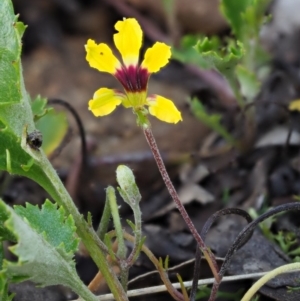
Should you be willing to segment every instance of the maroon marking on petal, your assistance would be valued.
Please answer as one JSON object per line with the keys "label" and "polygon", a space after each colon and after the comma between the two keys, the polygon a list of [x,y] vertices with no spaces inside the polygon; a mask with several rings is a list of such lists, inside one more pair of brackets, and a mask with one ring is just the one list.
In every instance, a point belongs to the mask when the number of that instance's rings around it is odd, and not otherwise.
{"label": "maroon marking on petal", "polygon": [[126,90],[130,89],[130,87],[128,87],[127,80],[126,71],[123,66],[121,69],[117,69],[114,75],[115,75],[115,76],[119,81],[125,89]]}
{"label": "maroon marking on petal", "polygon": [[131,92],[139,92],[144,91],[147,89],[147,85],[150,74],[149,74],[147,69],[143,68],[140,68],[140,66],[134,66],[130,65],[129,67],[122,67],[122,69],[117,69],[115,76],[120,82],[123,86],[126,91]]}
{"label": "maroon marking on petal", "polygon": [[139,77],[140,85],[142,90],[146,90],[147,88],[148,81],[150,76],[150,74],[147,69],[140,67],[138,71],[138,79]]}

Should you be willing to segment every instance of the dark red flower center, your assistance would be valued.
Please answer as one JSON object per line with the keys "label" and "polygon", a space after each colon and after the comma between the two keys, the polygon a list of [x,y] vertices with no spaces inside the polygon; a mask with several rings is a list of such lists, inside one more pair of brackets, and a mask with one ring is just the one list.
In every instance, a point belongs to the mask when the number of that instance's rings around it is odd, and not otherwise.
{"label": "dark red flower center", "polygon": [[150,74],[147,69],[137,66],[130,65],[129,67],[121,67],[123,68],[117,70],[115,74],[115,76],[120,82],[123,86],[126,91],[129,92],[139,92],[146,91],[147,87],[147,85]]}

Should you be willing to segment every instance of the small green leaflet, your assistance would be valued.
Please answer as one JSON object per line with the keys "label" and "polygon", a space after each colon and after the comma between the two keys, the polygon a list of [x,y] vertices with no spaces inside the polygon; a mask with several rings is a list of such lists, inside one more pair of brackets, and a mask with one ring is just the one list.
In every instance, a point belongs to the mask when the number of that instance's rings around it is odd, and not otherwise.
{"label": "small green leaflet", "polygon": [[48,109],[46,107],[47,103],[47,99],[42,97],[39,94],[35,99],[31,101],[31,106],[32,112],[34,116],[34,120],[36,121],[38,120],[46,114]]}
{"label": "small green leaflet", "polygon": [[13,299],[14,295],[15,294],[9,294],[8,291],[8,286],[7,277],[4,271],[0,271],[0,301],[11,301]]}
{"label": "small green leaflet", "polygon": [[[16,239],[12,232],[7,229],[4,225],[4,223],[8,218],[9,216],[7,212],[5,211],[1,211],[0,209],[0,248],[2,248],[2,241],[7,241],[16,242]],[[1,259],[1,263],[0,270],[2,267],[2,261]]]}
{"label": "small green leaflet", "polygon": [[226,129],[221,123],[222,117],[220,114],[210,114],[206,112],[205,108],[201,102],[197,99],[195,98],[191,100],[191,108],[195,116],[207,126],[209,127],[218,133],[228,142],[232,145],[236,145],[236,142],[234,138]]}

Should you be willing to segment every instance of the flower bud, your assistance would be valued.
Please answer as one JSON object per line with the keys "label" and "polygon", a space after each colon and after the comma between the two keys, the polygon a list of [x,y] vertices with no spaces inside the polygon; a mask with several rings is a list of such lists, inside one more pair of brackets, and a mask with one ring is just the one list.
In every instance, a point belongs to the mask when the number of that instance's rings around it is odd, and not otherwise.
{"label": "flower bud", "polygon": [[131,169],[124,165],[119,165],[116,172],[117,177],[117,181],[120,187],[118,189],[120,194],[126,203],[131,206],[137,206],[141,199],[141,195],[137,186],[135,182],[135,178]]}

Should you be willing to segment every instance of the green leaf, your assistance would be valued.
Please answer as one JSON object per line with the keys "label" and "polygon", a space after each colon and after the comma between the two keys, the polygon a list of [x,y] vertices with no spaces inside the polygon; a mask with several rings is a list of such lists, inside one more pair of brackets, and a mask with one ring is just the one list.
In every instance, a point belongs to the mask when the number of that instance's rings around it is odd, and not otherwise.
{"label": "green leaf", "polygon": [[26,125],[30,131],[34,131],[34,125],[28,96],[24,88],[23,80],[21,72],[20,53],[21,55],[21,36],[25,28],[23,24],[16,22],[16,17],[14,14],[12,5],[10,0],[2,0],[0,3],[0,107],[1,105],[0,115],[1,127],[7,127],[8,129],[7,133],[10,132],[16,137],[11,137],[11,139],[20,139],[24,128]]}
{"label": "green leaf", "polygon": [[140,242],[136,253],[133,259],[133,261],[134,263],[137,259],[140,253],[145,242],[147,238],[148,237],[144,236],[142,237]]}
{"label": "green leaf", "polygon": [[14,173],[23,174],[24,170],[21,166],[28,166],[29,162],[32,161],[28,153],[21,148],[21,138],[24,127],[27,126],[30,131],[33,131],[34,127],[31,110],[29,103],[28,96],[24,89],[23,80],[21,76],[20,51],[21,53],[21,35],[24,28],[20,23],[16,23],[16,18],[13,11],[11,1],[7,0],[0,1],[0,130],[0,169]]}
{"label": "green leaf", "polygon": [[[6,211],[0,211],[0,246],[2,250],[2,241],[7,241],[16,242],[16,239],[12,232],[7,229],[4,225],[4,220],[5,222],[8,218],[8,215]],[[0,270],[2,267],[2,259],[1,261]]]}
{"label": "green leaf", "polygon": [[222,0],[221,5],[221,10],[231,26],[233,32],[238,40],[243,43],[246,54],[244,57],[242,64],[251,72],[256,73],[256,68],[264,64],[268,59],[268,55],[261,45],[259,36],[262,25],[266,22],[268,18],[265,15],[267,7],[271,0]]}
{"label": "green leaf", "polygon": [[15,60],[19,59],[21,51],[21,38],[25,30],[25,26],[21,22],[17,22],[17,18],[14,14],[12,3],[10,0],[1,0],[0,3],[0,48],[6,49],[10,51],[13,55]]}
{"label": "green leaf", "polygon": [[136,226],[135,225],[131,220],[127,219],[126,220],[127,224],[129,225],[133,232],[136,230]]}
{"label": "green leaf", "polygon": [[216,69],[225,76],[229,73],[233,71],[235,67],[239,62],[245,54],[243,45],[240,41],[228,40],[226,47],[222,47],[218,38],[216,37],[209,38],[205,37],[203,40],[199,40],[195,46],[195,48],[198,52],[198,55],[203,58],[204,64],[199,67],[206,69]]}
{"label": "green leaf", "polygon": [[249,102],[253,101],[255,97],[258,93],[260,89],[260,84],[256,77],[254,73],[250,71],[243,66],[242,65],[238,65],[235,70],[236,74],[237,77],[240,84],[241,93],[247,100]]}
{"label": "green leaf", "polygon": [[269,17],[265,15],[266,13],[267,8],[270,2],[270,0],[251,0],[249,4],[244,13],[242,13],[242,16],[244,23],[245,32],[243,37],[244,39],[248,39],[252,37],[258,38],[262,25],[269,20]]}
{"label": "green leaf", "polygon": [[[50,194],[54,192],[52,184],[49,180],[45,173],[44,169],[40,165],[40,161],[38,160],[43,160],[42,155],[39,151],[31,150],[29,146],[25,145],[29,153],[30,151],[34,154],[32,156],[22,148],[21,143],[22,138],[17,137],[10,128],[6,127],[0,122],[0,170],[6,170],[11,173],[20,175],[25,176],[34,180],[46,189]],[[26,133],[23,139],[26,141]],[[32,157],[39,157],[36,159]]]}
{"label": "green leaf", "polygon": [[47,109],[46,107],[47,103],[47,99],[42,97],[39,95],[31,102],[31,106],[32,112],[34,116],[35,121],[42,117],[47,113]]}
{"label": "green leaf", "polygon": [[[35,128],[31,106],[31,102],[25,89],[21,69],[20,55],[21,49],[21,36],[25,28],[23,24],[15,22],[16,20],[10,0],[1,0],[0,5],[0,99],[0,170],[5,170],[11,173],[25,176],[34,180],[46,189],[52,196],[56,195],[55,191],[51,182],[46,175],[41,162],[46,160],[45,156],[37,151],[33,151],[26,144],[26,133],[24,133],[24,128],[29,133],[33,132]],[[22,139],[25,143],[22,144]]]}
{"label": "green leaf", "polygon": [[13,299],[14,295],[15,294],[9,294],[8,292],[8,288],[7,275],[6,275],[4,270],[3,270],[1,271],[0,272],[0,301],[11,301]]}
{"label": "green leaf", "polygon": [[244,54],[243,44],[237,41],[237,42],[229,38],[226,45],[223,45],[221,41],[217,36],[213,36],[209,38],[204,36],[201,37],[193,35],[189,35],[184,37],[181,41],[181,49],[172,48],[172,57],[184,63],[189,63],[194,64],[204,69],[216,69],[220,72],[226,71],[230,69],[232,70],[236,64],[240,61]]}
{"label": "green leaf", "polygon": [[56,148],[61,144],[67,132],[68,128],[67,116],[66,116],[65,112],[58,112],[50,107],[46,107],[47,103],[47,99],[40,96],[37,96],[34,101],[31,102],[32,113],[33,113],[36,124],[37,129],[41,131],[43,137],[43,141],[42,148],[47,156],[51,155]]}
{"label": "green leaf", "polygon": [[35,124],[38,130],[42,132],[43,140],[42,148],[47,156],[51,155],[56,148],[61,144],[67,132],[68,128],[67,115],[63,112],[57,112],[52,108],[47,106],[47,99],[42,97],[39,95],[31,102],[31,106],[32,112],[34,116]]}
{"label": "green leaf", "polygon": [[41,211],[38,206],[34,206],[26,202],[26,207],[20,206],[15,206],[14,208],[16,213],[27,220],[31,227],[39,233],[43,234],[45,239],[54,247],[61,247],[72,257],[75,251],[77,250],[79,241],[75,236],[76,228],[72,216],[65,218],[65,211],[62,206],[57,209],[57,204],[54,204],[48,200],[42,205]]}
{"label": "green leaf", "polygon": [[218,133],[228,142],[233,145],[237,145],[235,140],[231,135],[223,126],[221,123],[222,116],[219,114],[214,114],[210,115],[206,112],[205,108],[202,103],[198,100],[194,98],[191,102],[191,107],[194,114],[197,118],[207,126],[209,127]]}
{"label": "green leaf", "polygon": [[181,49],[172,49],[173,58],[174,58],[184,63],[191,63],[199,66],[204,69],[215,69],[222,73],[233,72],[234,68],[241,60],[245,54],[245,50],[243,45],[240,41],[236,41],[232,39],[227,39],[226,44],[222,43],[222,42],[218,37],[214,36],[210,37],[201,37],[189,35],[184,37],[181,41]]}
{"label": "green leaf", "polygon": [[65,112],[56,112],[55,110],[51,109],[42,117],[36,122],[36,126],[41,132],[43,136],[43,141],[42,148],[48,156],[60,145],[66,134],[68,129],[68,125],[67,118]]}
{"label": "green leaf", "polygon": [[164,261],[164,269],[167,270],[168,270],[169,266],[169,255],[167,255]]}
{"label": "green leaf", "polygon": [[24,25],[18,21],[14,13],[11,1],[7,0],[2,0],[0,3],[0,105],[3,104],[19,102],[21,97],[21,84],[19,75],[20,71],[20,67],[19,63],[21,51],[21,37],[24,31]]}
{"label": "green leaf", "polygon": [[223,14],[231,26],[233,32],[238,39],[246,43],[249,39],[254,37],[258,37],[259,31],[262,25],[265,20],[265,15],[266,9],[270,2],[270,0],[242,0],[244,1],[236,0],[222,0],[220,7]]}
{"label": "green leaf", "polygon": [[[71,257],[71,250],[68,254],[62,244],[54,246],[57,242],[53,237],[50,243],[46,238],[45,232],[39,234],[35,228],[30,225],[27,220],[18,215],[13,209],[8,206],[2,201],[0,201],[0,212],[4,210],[9,218],[5,221],[5,226],[17,236],[18,243],[9,249],[11,252],[18,257],[18,262],[11,262],[5,259],[3,267],[10,281],[21,281],[28,279],[42,286],[51,285],[63,285],[69,287],[86,300],[96,301],[97,299],[86,287],[81,281],[76,273],[75,264]],[[34,215],[34,222],[37,227],[40,227],[40,220]],[[53,212],[47,214],[54,215],[54,207],[50,206],[46,211]],[[37,213],[31,206],[28,210]],[[62,213],[60,213],[53,219],[55,220]],[[55,225],[50,226],[55,228]]]}
{"label": "green leaf", "polygon": [[235,69],[237,65],[241,62],[245,54],[244,46],[241,42],[230,39],[227,40],[227,44],[223,47],[221,46],[218,38],[214,37],[210,38],[205,37],[203,40],[199,40],[195,47],[199,54],[199,55],[205,63],[201,67],[205,69],[214,69],[221,73],[226,79],[229,83],[234,93],[238,103],[242,106],[243,104],[242,98],[240,94],[238,83],[236,78]]}
{"label": "green leaf", "polygon": [[200,56],[194,47],[198,41],[201,37],[194,35],[186,35],[181,39],[180,44],[180,49],[172,47],[172,58],[184,63],[195,64],[193,65],[201,66],[205,64],[205,63],[204,59]]}
{"label": "green leaf", "polygon": [[[19,67],[16,61],[16,56],[9,50],[4,48],[0,48],[0,76],[1,74],[0,83],[0,105],[5,104],[19,102],[21,97],[19,71],[18,69]],[[0,39],[2,38],[0,35]]]}
{"label": "green leaf", "polygon": [[244,21],[242,15],[246,10],[249,5],[254,1],[252,0],[222,0],[221,3],[220,7],[221,11],[227,20],[230,24],[233,32],[239,38],[241,38],[242,33],[244,26]]}

